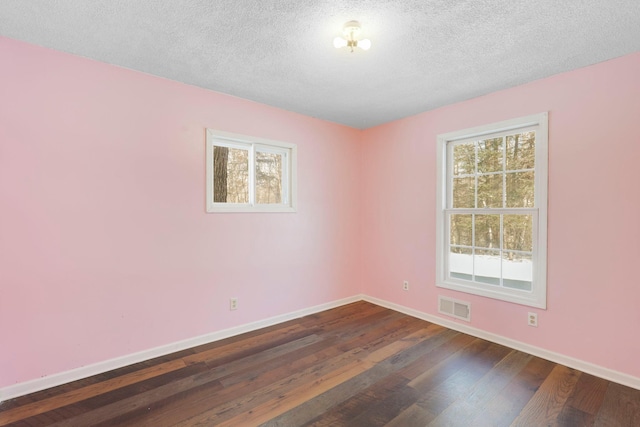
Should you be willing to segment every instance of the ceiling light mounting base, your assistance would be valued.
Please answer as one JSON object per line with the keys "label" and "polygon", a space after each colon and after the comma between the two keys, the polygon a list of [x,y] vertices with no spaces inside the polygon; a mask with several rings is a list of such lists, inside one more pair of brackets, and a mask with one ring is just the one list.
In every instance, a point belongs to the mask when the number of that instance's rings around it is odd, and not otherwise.
{"label": "ceiling light mounting base", "polygon": [[353,20],[344,24],[343,29],[343,34],[348,37],[353,38],[357,36],[361,31],[361,24],[357,21]]}
{"label": "ceiling light mounting base", "polygon": [[343,33],[344,37],[336,37],[333,44],[337,48],[348,47],[352,53],[356,47],[358,47],[364,50],[368,50],[371,45],[371,41],[367,39],[359,39],[358,37],[361,31],[361,24],[357,21],[353,20],[345,23],[343,27]]}

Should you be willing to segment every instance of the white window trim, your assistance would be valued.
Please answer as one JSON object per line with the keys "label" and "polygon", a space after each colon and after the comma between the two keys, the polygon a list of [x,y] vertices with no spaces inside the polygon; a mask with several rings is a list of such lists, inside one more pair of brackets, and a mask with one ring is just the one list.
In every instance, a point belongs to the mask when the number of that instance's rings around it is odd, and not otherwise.
{"label": "white window trim", "polygon": [[[251,212],[297,212],[297,145],[290,143],[243,135],[211,129],[206,129],[206,212],[212,213]],[[217,203],[213,201],[213,145],[240,148],[249,148],[249,164],[250,170],[254,168],[254,150],[264,152],[283,154],[287,164],[283,169],[283,180],[287,185],[283,187],[285,203],[277,204],[267,204],[249,203],[245,204],[225,203]],[[249,177],[249,192],[254,191],[254,171],[250,171]]]}
{"label": "white window trim", "polygon": [[[436,286],[463,292],[539,308],[546,309],[547,281],[547,216],[548,170],[548,112],[537,114],[464,130],[438,135],[437,140],[437,190],[436,213]],[[529,127],[536,127],[535,205],[534,212],[533,237],[534,252],[533,257],[533,291],[515,290],[455,279],[447,276],[447,256],[449,237],[449,227],[445,210],[447,206],[447,195],[444,188],[448,181],[447,154],[447,143],[472,138],[476,138],[497,133],[515,131]],[[493,212],[490,208],[486,212]]]}

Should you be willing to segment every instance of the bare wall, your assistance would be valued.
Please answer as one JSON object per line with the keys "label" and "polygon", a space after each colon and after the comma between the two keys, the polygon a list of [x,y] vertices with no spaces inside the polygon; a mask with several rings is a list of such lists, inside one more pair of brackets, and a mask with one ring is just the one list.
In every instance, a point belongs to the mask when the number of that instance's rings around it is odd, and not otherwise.
{"label": "bare wall", "polygon": [[[640,343],[633,338],[640,321],[637,261],[640,257],[639,193],[634,175],[640,155],[640,54],[635,54],[380,126],[363,132],[220,94],[0,37],[0,359],[0,388],[362,293],[434,315],[438,293],[473,302],[473,327],[640,378]],[[549,111],[549,187],[548,310],[541,310],[435,288],[435,159],[437,134],[540,112]],[[294,214],[205,214],[204,128],[209,128],[298,143],[299,211]],[[526,326],[526,312],[539,312],[539,328]],[[239,297],[240,310],[229,312],[228,298]],[[403,279],[411,282],[410,292],[400,290]]]}
{"label": "bare wall", "polygon": [[[0,388],[208,333],[360,294],[359,247],[360,131],[140,73],[0,37]],[[205,127],[298,144],[298,212],[281,214],[205,214]],[[229,312],[229,297],[239,297],[239,310]]]}
{"label": "bare wall", "polygon": [[[437,316],[437,295],[442,294],[472,302],[472,327],[640,378],[640,340],[636,339],[640,318],[639,260],[640,256],[640,194],[637,176],[640,152],[640,53],[628,56],[439,109],[370,129],[364,132],[365,149],[363,153],[363,223],[369,232],[363,234],[365,294]],[[435,253],[436,135],[536,113],[549,111],[548,276],[548,310],[543,310],[442,289],[435,287]],[[528,311],[539,313],[539,328],[527,327]],[[410,292],[401,290],[402,280],[410,280]]]}

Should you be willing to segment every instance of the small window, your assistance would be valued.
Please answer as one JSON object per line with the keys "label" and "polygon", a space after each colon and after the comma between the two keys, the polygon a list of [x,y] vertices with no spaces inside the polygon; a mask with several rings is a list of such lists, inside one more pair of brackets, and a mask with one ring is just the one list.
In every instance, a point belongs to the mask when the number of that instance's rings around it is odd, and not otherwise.
{"label": "small window", "polygon": [[294,212],[296,207],[295,193],[296,163],[296,144],[268,140],[207,129],[206,140],[206,192],[207,212]]}
{"label": "small window", "polygon": [[542,308],[546,306],[547,135],[547,113],[438,136],[437,265],[437,286]]}

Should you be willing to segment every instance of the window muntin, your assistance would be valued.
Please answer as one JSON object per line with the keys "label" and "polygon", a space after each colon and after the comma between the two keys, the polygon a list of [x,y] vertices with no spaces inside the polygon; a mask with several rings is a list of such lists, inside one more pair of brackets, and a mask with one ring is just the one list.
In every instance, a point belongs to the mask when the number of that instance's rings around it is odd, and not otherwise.
{"label": "window muntin", "polygon": [[292,144],[233,134],[207,129],[207,212],[295,212],[295,176],[296,146]]}
{"label": "window muntin", "polygon": [[546,307],[546,252],[547,114],[543,114],[438,136],[438,216],[437,285],[462,291],[538,307]]}

